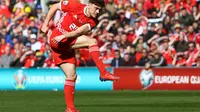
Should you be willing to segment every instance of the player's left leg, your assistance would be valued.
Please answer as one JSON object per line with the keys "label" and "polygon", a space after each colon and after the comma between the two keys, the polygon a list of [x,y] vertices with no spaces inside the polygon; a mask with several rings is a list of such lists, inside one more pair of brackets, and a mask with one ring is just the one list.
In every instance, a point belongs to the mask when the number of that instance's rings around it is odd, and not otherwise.
{"label": "player's left leg", "polygon": [[106,69],[104,64],[103,63],[101,57],[100,59],[100,54],[99,47],[98,47],[96,39],[88,37],[88,36],[83,35],[79,37],[78,36],[75,42],[71,47],[73,49],[81,48],[86,47],[90,48],[89,49],[89,53],[91,57],[95,63],[100,73],[100,80],[103,81],[109,80],[114,81],[119,80],[119,77],[113,76],[110,72],[109,73]]}
{"label": "player's left leg", "polygon": [[77,77],[75,69],[75,65],[70,63],[62,63],[60,66],[60,67],[66,76],[66,79],[64,87],[64,91],[66,103],[67,107],[66,112],[79,112],[79,111],[75,109],[74,103],[74,99],[75,85],[76,77]]}

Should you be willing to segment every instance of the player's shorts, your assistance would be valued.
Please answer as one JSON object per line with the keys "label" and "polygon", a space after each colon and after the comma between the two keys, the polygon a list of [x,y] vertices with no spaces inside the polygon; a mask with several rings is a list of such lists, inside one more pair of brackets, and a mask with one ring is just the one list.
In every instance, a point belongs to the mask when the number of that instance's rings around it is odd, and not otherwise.
{"label": "player's shorts", "polygon": [[67,38],[63,40],[57,44],[54,44],[51,40],[57,36],[62,35],[62,33],[56,29],[54,29],[49,39],[49,43],[52,51],[52,55],[55,62],[58,66],[63,63],[70,63],[75,64],[75,50],[70,48],[72,47],[70,46],[74,45],[77,39],[78,38]]}

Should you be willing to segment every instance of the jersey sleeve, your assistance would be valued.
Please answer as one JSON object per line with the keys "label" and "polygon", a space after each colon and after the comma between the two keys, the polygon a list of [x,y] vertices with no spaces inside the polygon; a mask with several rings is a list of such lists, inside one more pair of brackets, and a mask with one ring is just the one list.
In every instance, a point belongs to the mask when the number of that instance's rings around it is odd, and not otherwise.
{"label": "jersey sleeve", "polygon": [[91,19],[88,21],[88,26],[91,31],[94,27],[95,27],[97,22],[95,20]]}
{"label": "jersey sleeve", "polygon": [[80,9],[77,9],[80,7],[80,3],[76,0],[62,0],[60,3],[60,10],[64,12],[75,12]]}
{"label": "jersey sleeve", "polygon": [[67,0],[62,0],[60,3],[60,10],[64,12],[69,12],[70,8],[70,4],[68,3],[71,1]]}

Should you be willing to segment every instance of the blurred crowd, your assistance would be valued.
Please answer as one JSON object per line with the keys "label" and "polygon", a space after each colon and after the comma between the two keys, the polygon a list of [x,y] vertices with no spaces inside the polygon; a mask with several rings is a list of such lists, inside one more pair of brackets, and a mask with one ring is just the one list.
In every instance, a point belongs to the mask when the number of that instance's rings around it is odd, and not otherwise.
{"label": "blurred crowd", "polygon": [[[107,67],[122,67],[126,66],[133,67],[138,67],[143,66],[147,63],[150,63],[154,67],[200,67],[200,0],[106,0],[106,6],[102,10],[98,18],[99,24],[87,35],[97,39],[101,54],[101,58]],[[58,0],[1,0],[0,3],[0,67],[6,68],[15,67],[31,68],[34,67],[56,67],[51,54],[51,51],[46,34],[42,33],[40,29],[48,11],[52,4],[59,2]],[[76,52],[76,66],[83,67],[96,66],[89,56],[88,49],[78,49]],[[54,28],[64,12],[57,11],[54,18],[49,23],[50,28]],[[88,0],[82,0],[83,4]]]}

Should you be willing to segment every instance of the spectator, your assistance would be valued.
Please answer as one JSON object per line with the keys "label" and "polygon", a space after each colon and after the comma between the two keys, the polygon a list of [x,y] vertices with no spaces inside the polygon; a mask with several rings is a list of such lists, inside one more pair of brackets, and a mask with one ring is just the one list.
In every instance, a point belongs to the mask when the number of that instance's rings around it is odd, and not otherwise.
{"label": "spectator", "polygon": [[200,33],[196,35],[195,40],[197,49],[200,50]]}
{"label": "spectator", "polygon": [[194,15],[189,14],[185,8],[184,8],[180,10],[182,11],[181,12],[180,19],[179,19],[181,24],[185,25],[183,26],[188,26],[192,24],[195,20],[193,16]]}
{"label": "spectator", "polygon": [[1,39],[0,43],[1,41],[0,45],[1,43],[0,48],[0,56],[4,54],[5,53],[5,49],[7,45],[6,42],[6,41],[4,37],[0,38]]}
{"label": "spectator", "polygon": [[56,66],[56,65],[53,59],[51,51],[49,51],[48,54],[48,56],[45,61],[43,65],[44,68],[55,68]]}
{"label": "spectator", "polygon": [[137,36],[132,43],[134,45],[142,45],[144,47],[142,48],[149,49],[149,47],[146,43],[146,41],[145,43],[143,38],[145,38],[141,36]]}
{"label": "spectator", "polygon": [[30,37],[31,41],[30,39],[31,43],[31,50],[36,51],[36,50],[40,50],[42,45],[41,44],[41,43],[37,41],[37,36],[35,34],[31,34]]}
{"label": "spectator", "polygon": [[116,5],[113,0],[108,0],[108,2],[105,7],[106,7],[106,11],[107,9],[111,14],[111,16],[115,16],[114,15],[116,12],[115,4]]}
{"label": "spectator", "polygon": [[11,51],[14,56],[14,60],[11,64],[11,67],[15,68],[19,68],[23,66],[23,63],[20,62],[20,59],[22,55],[24,49],[24,51],[27,50],[31,50],[27,48],[25,48],[23,49],[21,45],[21,43],[15,43],[14,45],[14,49]]}
{"label": "spectator", "polygon": [[[106,67],[110,67],[111,65],[111,63],[114,57],[113,52],[111,48],[107,48],[102,57],[103,63],[104,63]],[[110,44],[110,46],[111,46],[111,45]]]}
{"label": "spectator", "polygon": [[143,41],[146,42],[152,37],[153,37],[154,33],[152,30],[148,30],[146,26],[143,30],[143,32],[140,36],[144,37],[143,38]]}
{"label": "spectator", "polygon": [[121,44],[125,46],[123,47],[126,47],[132,44],[127,40],[127,35],[125,34],[124,33],[121,37]]}
{"label": "spectator", "polygon": [[187,37],[188,42],[194,42],[195,40],[196,32],[195,34],[194,29],[192,25],[188,27],[188,31],[187,35],[188,39]]}
{"label": "spectator", "polygon": [[184,52],[188,50],[188,41],[187,43],[184,39],[184,35],[182,34],[181,34],[176,38],[180,38],[174,43],[174,47],[177,53],[178,52]]}
{"label": "spectator", "polygon": [[170,16],[166,16],[163,22],[163,27],[166,31],[167,35],[169,33],[172,27],[171,20]]}
{"label": "spectator", "polygon": [[135,66],[136,64],[136,62],[134,58],[130,56],[130,54],[129,53],[125,53],[123,59],[121,66]]}
{"label": "spectator", "polygon": [[9,5],[10,5],[8,1],[6,0],[1,0],[0,10],[0,14],[1,16],[5,16],[6,18],[10,18],[11,16],[11,11],[9,9]]}
{"label": "spectator", "polygon": [[164,58],[165,59],[168,66],[171,67],[172,66],[172,62],[174,57],[176,53],[175,49],[173,47],[169,46],[168,40],[164,40],[162,54]]}
{"label": "spectator", "polygon": [[136,48],[137,51],[135,56],[136,58],[136,63],[138,63],[142,56],[143,45],[142,44],[138,44]]}
{"label": "spectator", "polygon": [[186,58],[185,58],[183,53],[179,52],[178,54],[177,52],[172,63],[173,66],[178,67],[182,67],[186,66]]}
{"label": "spectator", "polygon": [[142,52],[142,56],[139,61],[138,64],[140,66],[145,66],[146,63],[150,61],[148,58],[148,53],[147,49],[143,49]]}
{"label": "spectator", "polygon": [[40,67],[43,67],[44,61],[45,63],[45,58],[42,52],[40,51],[36,51],[36,55],[35,53],[36,59],[34,63],[34,67],[33,65],[34,68]]}
{"label": "spectator", "polygon": [[195,20],[196,21],[198,21],[200,18],[200,14],[197,7],[195,5],[192,9],[192,13]]}
{"label": "spectator", "polygon": [[189,67],[197,65],[196,64],[196,60],[198,57],[200,51],[197,50],[195,45],[194,42],[190,42],[188,46],[189,46],[188,55],[189,56],[186,63],[186,66],[190,66]]}
{"label": "spectator", "polygon": [[33,51],[29,50],[30,51],[26,51],[22,56],[21,55],[20,62],[23,63],[23,66],[21,67],[25,68],[29,68],[33,67],[36,59],[34,54]]}
{"label": "spectator", "polygon": [[14,68],[20,68],[24,65],[23,64],[21,61],[20,63],[21,53],[17,53],[19,54],[16,54],[12,63],[11,62],[11,67]]}
{"label": "spectator", "polygon": [[161,54],[157,52],[156,54],[155,52],[155,54],[152,60],[151,59],[151,64],[153,67],[157,67],[166,66],[166,64],[165,60],[162,55],[163,54]]}
{"label": "spectator", "polygon": [[120,55],[120,51],[119,50],[115,50],[114,57],[111,63],[111,67],[118,67],[122,66],[122,62],[123,60]]}
{"label": "spectator", "polygon": [[136,46],[135,45],[131,45],[130,48],[130,56],[135,57],[137,51],[136,50]]}
{"label": "spectator", "polygon": [[10,68],[11,66],[10,67],[11,64],[14,60],[14,55],[12,55],[10,50],[10,46],[6,46],[5,49],[5,55],[4,53],[1,57],[1,60],[0,67],[5,68]]}
{"label": "spectator", "polygon": [[[196,22],[193,22],[193,26],[194,30],[195,33],[199,33],[200,32],[200,28],[198,24],[198,21],[194,21]],[[200,15],[200,14],[199,13],[199,15]]]}
{"label": "spectator", "polygon": [[199,69],[200,67],[200,55],[197,60],[197,65],[196,65]]}
{"label": "spectator", "polygon": [[36,17],[40,20],[42,20],[43,12],[42,14],[42,9],[41,5],[37,5],[36,8]]}

